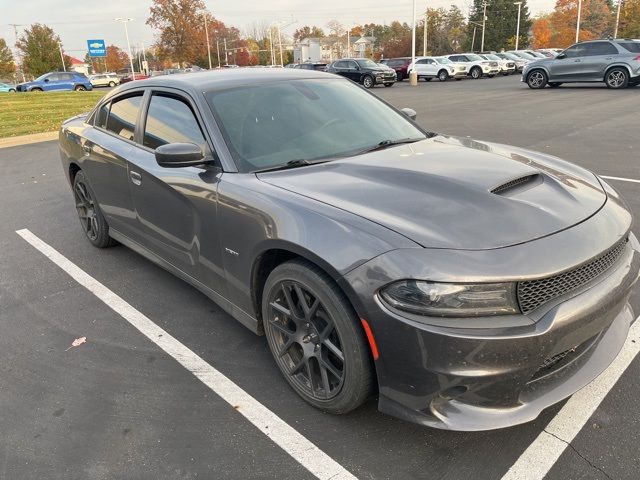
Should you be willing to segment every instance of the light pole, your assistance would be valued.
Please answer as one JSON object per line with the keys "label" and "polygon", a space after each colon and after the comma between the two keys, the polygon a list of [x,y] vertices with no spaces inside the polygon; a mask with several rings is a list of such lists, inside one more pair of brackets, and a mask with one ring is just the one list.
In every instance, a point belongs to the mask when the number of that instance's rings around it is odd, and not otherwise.
{"label": "light pole", "polygon": [[283,58],[282,39],[281,32],[281,28],[280,23],[277,24],[278,32],[279,47],[280,59],[280,65],[283,66],[284,66]]}
{"label": "light pole", "polygon": [[619,20],[621,9],[622,0],[618,0],[617,10],[615,26],[614,33],[614,39],[617,38],[618,31],[619,25]]}
{"label": "light pole", "polygon": [[486,1],[484,2],[483,3],[483,13],[482,32],[481,47],[481,51],[484,51],[485,28],[486,22],[486,11],[487,5]]}
{"label": "light pole", "polygon": [[423,37],[423,56],[427,56],[428,35],[428,10],[426,10],[425,13],[425,19]]}
{"label": "light pole", "polygon": [[205,13],[204,20],[205,30],[207,49],[209,67],[210,71],[212,69],[211,52],[210,47],[210,43],[208,31],[208,15],[209,14]]}
{"label": "light pole", "polygon": [[132,55],[131,50],[130,41],[129,39],[127,23],[133,20],[133,18],[118,17],[113,20],[121,22],[124,24],[127,43],[128,52],[129,56],[132,79],[135,80],[135,75]]}
{"label": "light pole", "polygon": [[581,14],[582,0],[578,0],[578,6],[577,21],[576,32],[576,36],[575,43],[579,42],[580,24],[581,18]]}
{"label": "light pole", "polygon": [[417,86],[417,71],[415,67],[416,47],[416,0],[413,0],[413,6],[412,29],[412,64],[414,67],[410,73],[410,86]]}
{"label": "light pole", "polygon": [[474,52],[475,40],[475,36],[477,27],[482,27],[483,25],[477,22],[469,20],[468,23],[473,24],[474,26],[474,30],[472,38],[472,46],[471,51]]}
{"label": "light pole", "polygon": [[515,3],[513,4],[518,6],[517,25],[516,39],[515,46],[515,50],[518,50],[519,40],[520,23],[521,13],[521,8],[522,2],[520,1],[518,2],[513,2]]}
{"label": "light pole", "polygon": [[61,41],[58,41],[60,55],[62,63],[63,68],[63,72],[64,70],[66,73],[66,68],[64,60],[64,57],[62,49],[62,45]]}

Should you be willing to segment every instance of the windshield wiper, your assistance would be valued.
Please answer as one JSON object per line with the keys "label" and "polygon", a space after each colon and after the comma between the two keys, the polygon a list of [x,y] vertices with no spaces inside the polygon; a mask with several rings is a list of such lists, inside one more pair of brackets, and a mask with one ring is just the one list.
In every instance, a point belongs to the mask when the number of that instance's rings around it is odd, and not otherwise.
{"label": "windshield wiper", "polygon": [[294,168],[316,164],[320,163],[324,163],[326,161],[318,161],[312,162],[308,160],[304,159],[296,159],[288,161],[284,164],[255,171],[254,173],[260,173],[272,171],[282,170]]}
{"label": "windshield wiper", "polygon": [[425,138],[404,138],[406,139],[389,140],[391,139],[384,140],[375,145],[376,146],[369,147],[356,153],[358,155],[376,151],[384,149],[393,146],[402,144],[413,143],[417,142]]}

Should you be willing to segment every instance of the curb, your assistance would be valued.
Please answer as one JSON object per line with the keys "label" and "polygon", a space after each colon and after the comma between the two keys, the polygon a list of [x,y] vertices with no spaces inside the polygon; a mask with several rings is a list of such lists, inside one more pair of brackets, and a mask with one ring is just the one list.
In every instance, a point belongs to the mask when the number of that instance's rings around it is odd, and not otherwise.
{"label": "curb", "polygon": [[50,132],[40,133],[21,136],[12,137],[4,138],[0,138],[0,149],[5,148],[36,143],[55,140],[58,138],[58,131],[54,131]]}

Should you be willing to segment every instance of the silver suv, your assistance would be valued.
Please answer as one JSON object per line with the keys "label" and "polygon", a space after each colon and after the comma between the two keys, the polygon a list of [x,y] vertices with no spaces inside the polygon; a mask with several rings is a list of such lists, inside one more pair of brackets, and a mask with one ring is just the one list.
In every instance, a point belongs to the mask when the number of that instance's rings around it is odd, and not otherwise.
{"label": "silver suv", "polygon": [[537,60],[530,63],[523,69],[522,80],[532,89],[544,88],[547,84],[551,87],[557,87],[564,83],[589,82],[603,82],[610,88],[623,88],[640,84],[640,42],[631,40],[599,40],[578,43],[566,49],[556,57]]}

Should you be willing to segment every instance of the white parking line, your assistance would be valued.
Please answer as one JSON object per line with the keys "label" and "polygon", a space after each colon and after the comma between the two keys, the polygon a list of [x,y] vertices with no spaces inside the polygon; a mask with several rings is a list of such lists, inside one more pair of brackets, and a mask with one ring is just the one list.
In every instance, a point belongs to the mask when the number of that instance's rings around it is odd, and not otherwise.
{"label": "white parking line", "polygon": [[305,468],[319,479],[356,479],[353,475],[298,432],[225,376],[176,339],[154,323],[147,317],[28,230],[24,229],[15,232],[108,306],[177,361],[266,435]]}
{"label": "white parking line", "polygon": [[640,180],[621,177],[607,176],[601,175],[601,177],[605,179],[621,181],[635,183],[640,183]]}
{"label": "white parking line", "polygon": [[573,395],[547,426],[524,452],[502,478],[502,480],[540,480],[545,477],[567,447],[574,439],[633,360],[640,351],[640,318],[632,325],[627,339],[621,351],[612,364],[595,380]]}

